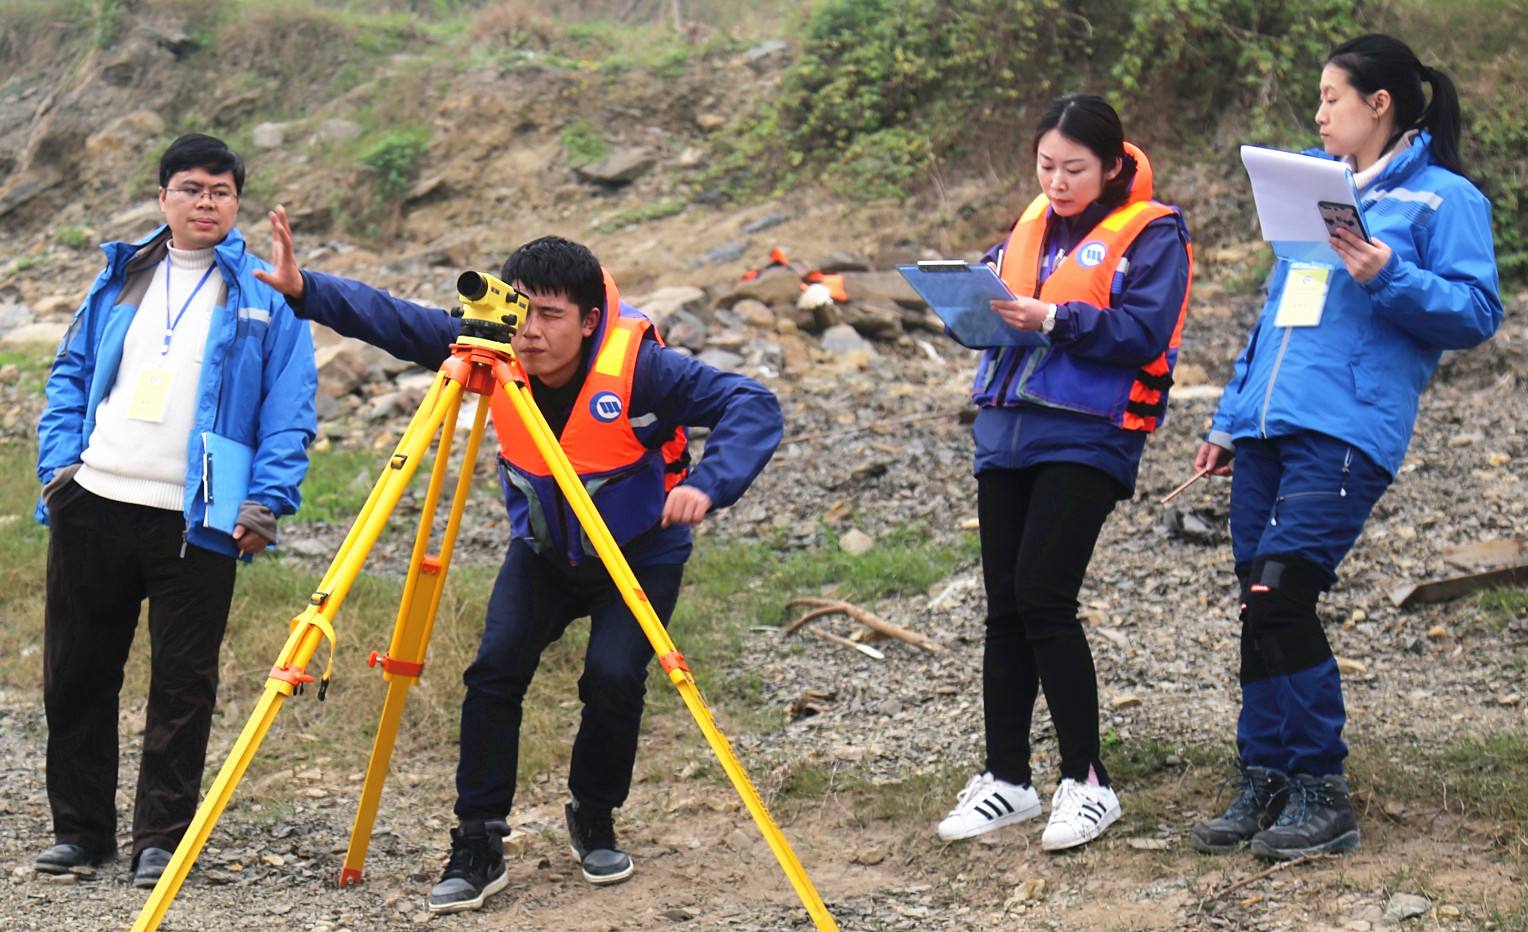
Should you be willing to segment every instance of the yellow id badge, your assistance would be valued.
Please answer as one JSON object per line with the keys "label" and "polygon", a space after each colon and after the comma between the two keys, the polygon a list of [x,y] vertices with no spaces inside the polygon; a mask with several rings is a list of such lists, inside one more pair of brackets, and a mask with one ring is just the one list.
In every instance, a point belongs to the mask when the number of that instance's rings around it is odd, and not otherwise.
{"label": "yellow id badge", "polygon": [[1330,282],[1331,267],[1319,264],[1291,263],[1276,313],[1274,324],[1281,327],[1311,327],[1319,325]]}
{"label": "yellow id badge", "polygon": [[133,389],[128,411],[128,418],[154,423],[161,423],[165,417],[173,374],[171,369],[149,367],[140,371]]}

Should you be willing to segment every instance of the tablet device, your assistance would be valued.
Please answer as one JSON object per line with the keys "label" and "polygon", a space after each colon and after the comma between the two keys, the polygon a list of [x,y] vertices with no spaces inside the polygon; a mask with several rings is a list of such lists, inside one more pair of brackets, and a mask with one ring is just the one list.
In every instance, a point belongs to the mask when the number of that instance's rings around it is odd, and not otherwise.
{"label": "tablet device", "polygon": [[900,265],[896,268],[946,326],[953,338],[962,345],[976,349],[1007,346],[1049,346],[1049,338],[1038,332],[1022,331],[1009,326],[990,306],[991,300],[1013,300],[1014,296],[994,271],[985,264],[972,265],[960,260],[936,260]]}

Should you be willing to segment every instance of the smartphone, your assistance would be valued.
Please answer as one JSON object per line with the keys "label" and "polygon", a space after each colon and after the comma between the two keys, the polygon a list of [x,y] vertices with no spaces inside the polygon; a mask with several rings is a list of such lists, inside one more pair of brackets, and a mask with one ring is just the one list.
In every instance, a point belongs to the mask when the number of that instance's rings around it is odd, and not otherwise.
{"label": "smartphone", "polygon": [[1335,231],[1339,228],[1346,228],[1367,242],[1370,240],[1364,227],[1357,207],[1353,204],[1325,201],[1319,201],[1317,205],[1329,234],[1335,236]]}

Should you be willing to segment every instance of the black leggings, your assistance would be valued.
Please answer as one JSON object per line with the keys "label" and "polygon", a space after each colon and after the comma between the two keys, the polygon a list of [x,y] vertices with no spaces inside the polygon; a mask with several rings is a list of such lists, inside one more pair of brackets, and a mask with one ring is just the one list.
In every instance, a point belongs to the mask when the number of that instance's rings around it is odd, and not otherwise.
{"label": "black leggings", "polygon": [[1031,783],[1029,731],[1038,690],[1043,686],[1058,738],[1062,776],[1085,782],[1090,765],[1102,785],[1109,782],[1100,758],[1097,682],[1090,650],[1077,616],[1077,597],[1103,522],[1115,505],[1118,484],[1103,471],[1074,463],[1047,463],[1019,470],[987,470],[978,476],[980,535],[988,606],[984,651],[983,686],[988,772],[1009,783]]}

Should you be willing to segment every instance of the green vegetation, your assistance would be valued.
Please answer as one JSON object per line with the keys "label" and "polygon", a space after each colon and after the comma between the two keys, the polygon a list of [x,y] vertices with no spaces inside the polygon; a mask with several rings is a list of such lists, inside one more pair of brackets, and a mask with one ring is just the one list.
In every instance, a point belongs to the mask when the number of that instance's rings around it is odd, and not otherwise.
{"label": "green vegetation", "polygon": [[304,522],[332,524],[349,524],[362,506],[387,460],[385,452],[350,448],[331,448],[324,451],[310,451],[308,471],[301,490],[302,500],[297,519]]}
{"label": "green vegetation", "polygon": [[622,228],[675,215],[684,210],[685,202],[680,199],[667,199],[660,201],[640,205],[622,210],[600,223],[598,229],[605,234]]}
{"label": "green vegetation", "polygon": [[80,251],[87,249],[92,243],[91,233],[77,226],[68,225],[60,228],[55,235],[55,240],[61,245],[73,250]]}
{"label": "green vegetation", "polygon": [[575,119],[563,130],[561,137],[567,162],[570,167],[576,168],[592,164],[606,157],[609,152],[609,147],[601,131],[586,119],[580,117]]}
{"label": "green vegetation", "polygon": [[394,202],[404,195],[416,177],[419,165],[428,148],[429,130],[423,126],[385,130],[360,148],[357,159],[371,174],[374,200],[384,203]]}

